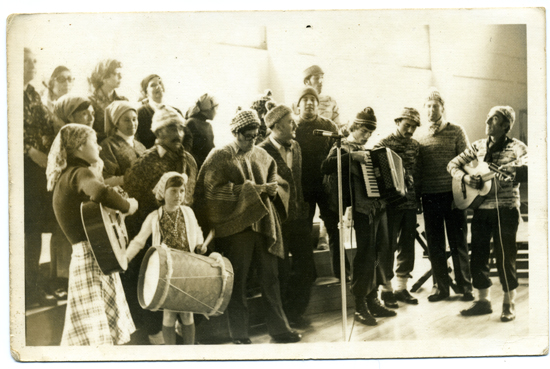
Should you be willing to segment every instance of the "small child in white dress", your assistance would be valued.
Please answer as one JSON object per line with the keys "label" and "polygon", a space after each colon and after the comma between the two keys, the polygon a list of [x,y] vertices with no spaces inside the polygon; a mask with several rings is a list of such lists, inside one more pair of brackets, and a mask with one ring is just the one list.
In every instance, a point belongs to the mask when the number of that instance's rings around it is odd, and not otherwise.
{"label": "small child in white dress", "polygon": [[[176,172],[167,172],[161,178],[153,190],[156,198],[162,206],[148,215],[139,233],[130,243],[126,251],[128,261],[132,260],[144,246],[149,236],[153,235],[153,245],[159,245],[164,244],[168,247],[193,253],[205,254],[206,249],[202,233],[192,209],[183,204],[185,197],[185,188],[187,181],[187,175]],[[182,334],[184,344],[194,344],[195,338],[194,313],[164,310],[163,315],[163,325],[162,329],[165,345],[172,345],[176,343],[175,323],[179,313],[183,325]]]}

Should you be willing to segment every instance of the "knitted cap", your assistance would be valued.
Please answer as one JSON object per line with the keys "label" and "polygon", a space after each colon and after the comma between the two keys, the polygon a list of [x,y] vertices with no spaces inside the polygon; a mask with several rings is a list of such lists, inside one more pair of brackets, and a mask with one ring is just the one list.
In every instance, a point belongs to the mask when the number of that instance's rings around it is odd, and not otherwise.
{"label": "knitted cap", "polygon": [[312,65],[304,70],[303,73],[303,78],[304,80],[309,78],[310,76],[320,74],[324,74],[324,71],[317,65]]}
{"label": "knitted cap", "polygon": [[299,105],[303,97],[309,94],[309,95],[313,95],[316,99],[318,103],[319,101],[319,96],[317,92],[314,88],[310,87],[305,87],[301,92],[298,99],[297,105]]}
{"label": "knitted cap", "polygon": [[285,105],[277,105],[272,101],[268,101],[266,104],[266,109],[269,111],[265,117],[265,122],[268,128],[271,128],[278,122],[288,114],[292,114],[292,109]]}
{"label": "knitted cap", "polygon": [[415,122],[417,126],[421,126],[421,121],[419,112],[416,109],[408,107],[405,107],[397,118],[394,119],[397,124],[401,119],[408,119]]}
{"label": "knitted cap", "polygon": [[171,124],[176,124],[184,127],[184,120],[181,114],[180,114],[174,109],[168,106],[163,106],[157,110],[154,114],[152,120],[151,131],[155,133],[158,130]]}
{"label": "knitted cap", "polygon": [[256,111],[251,109],[244,110],[238,110],[236,114],[233,118],[231,122],[230,127],[232,133],[236,133],[242,129],[250,126],[250,129],[258,128],[261,124],[260,120]]}
{"label": "knitted cap", "polygon": [[251,104],[250,108],[257,111],[259,118],[263,117],[261,116],[267,114],[266,103],[274,98],[272,96],[272,90],[268,89],[264,91],[264,95],[260,95],[258,99]]}
{"label": "knitted cap", "polygon": [[164,173],[152,191],[158,201],[160,201],[164,199],[165,189],[167,181],[171,178],[177,176],[177,177],[181,177],[183,180],[184,185],[187,184],[188,178],[188,177],[184,172],[183,174],[178,172],[173,171]]}
{"label": "knitted cap", "polygon": [[497,113],[499,113],[503,115],[510,123],[510,129],[512,128],[515,122],[515,112],[513,108],[509,106],[496,106],[492,108],[491,108],[490,112],[489,112],[485,123]]}
{"label": "knitted cap", "polygon": [[377,125],[377,120],[374,111],[371,107],[366,107],[365,109],[357,114],[355,120],[354,119],[354,124],[362,125],[371,130],[375,130]]}
{"label": "knitted cap", "polygon": [[426,103],[429,101],[438,101],[443,107],[444,105],[444,101],[439,91],[434,87],[432,87],[428,92],[425,102]]}

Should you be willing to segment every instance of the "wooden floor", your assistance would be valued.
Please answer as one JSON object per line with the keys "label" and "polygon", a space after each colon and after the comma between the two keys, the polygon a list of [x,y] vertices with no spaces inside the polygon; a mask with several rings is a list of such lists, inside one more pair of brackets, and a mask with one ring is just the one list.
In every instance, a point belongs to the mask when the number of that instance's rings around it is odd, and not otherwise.
{"label": "wooden floor", "polygon": [[[407,340],[432,340],[453,338],[458,339],[470,338],[481,339],[527,336],[529,332],[529,292],[528,279],[520,279],[516,300],[516,311],[517,319],[511,322],[503,323],[499,319],[502,311],[503,292],[497,277],[492,277],[493,285],[491,289],[491,295],[493,314],[474,317],[464,317],[460,315],[460,311],[471,306],[472,302],[464,302],[460,300],[461,295],[454,295],[451,289],[451,296],[446,300],[433,303],[426,300],[432,289],[432,281],[431,277],[414,295],[419,301],[419,305],[409,305],[399,302],[399,308],[395,310],[398,316],[387,318],[377,318],[378,326],[367,326],[354,322],[354,308],[348,308],[347,315],[347,342]],[[298,330],[303,336],[301,343],[343,342],[342,315],[340,309],[306,316],[312,321],[312,326],[304,330]],[[426,271],[430,269],[429,260],[424,256],[421,248],[417,247],[415,267],[409,287]],[[271,342],[271,338],[268,334],[264,324],[251,328],[251,341],[255,344],[267,343]],[[218,342],[218,344],[231,344],[231,342]]]}

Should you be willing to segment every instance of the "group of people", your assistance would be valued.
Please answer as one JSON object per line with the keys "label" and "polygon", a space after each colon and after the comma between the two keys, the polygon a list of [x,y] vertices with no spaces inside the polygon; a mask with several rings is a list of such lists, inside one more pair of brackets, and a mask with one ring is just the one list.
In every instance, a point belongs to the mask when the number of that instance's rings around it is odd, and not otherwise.
{"label": "group of people", "polygon": [[[204,254],[214,258],[227,257],[233,266],[234,288],[226,311],[231,338],[235,344],[250,344],[247,292],[252,279],[260,285],[267,328],[275,343],[299,342],[303,336],[297,331],[311,324],[305,315],[315,278],[313,224],[317,206],[327,231],[336,277],[340,278],[337,170],[337,156],[333,137],[313,135],[314,129],[347,134],[342,140],[343,201],[352,216],[357,250],[352,263],[346,263],[345,276],[350,279],[355,302],[355,321],[368,325],[377,325],[376,318],[396,316],[397,301],[416,305],[419,301],[408,292],[407,283],[413,269],[417,211],[423,209],[435,287],[428,300],[435,303],[449,297],[451,281],[447,269],[445,230],[449,241],[458,291],[466,301],[474,300],[472,286],[480,291],[476,300],[462,315],[491,314],[489,256],[491,237],[505,296],[501,320],[514,320],[516,233],[519,220],[519,182],[526,180],[526,160],[526,145],[506,135],[516,120],[512,107],[492,108],[486,122],[488,138],[469,144],[463,127],[444,120],[444,100],[436,89],[430,92],[425,103],[429,128],[426,136],[411,138],[422,120],[417,109],[406,107],[395,118],[395,132],[374,145],[389,148],[402,158],[407,195],[397,206],[367,194],[362,168],[370,159],[365,145],[377,126],[376,114],[370,106],[360,112],[349,126],[338,123],[338,107],[334,99],[321,94],[324,72],[316,65],[304,70],[304,86],[292,106],[277,104],[269,90],[246,109],[238,109],[228,127],[235,139],[223,147],[215,148],[211,120],[215,119],[218,101],[207,93],[185,112],[163,104],[164,88],[161,77],[153,73],[141,82],[142,101],[139,109],[115,93],[121,79],[121,63],[115,60],[100,61],[89,79],[93,94],[84,98],[61,93],[57,85],[71,83],[70,70],[59,67],[53,73],[48,103],[43,103],[32,85],[36,61],[31,50],[25,48],[24,89],[26,302],[46,304],[55,298],[36,276],[41,232],[52,232],[52,260],[63,253],[61,244],[69,245],[68,299],[62,345],[124,344],[137,327],[146,331],[152,344],[175,344],[177,314],[181,320],[181,334],[186,345],[195,343],[194,314],[184,311],[157,312],[141,309],[137,296],[139,268],[148,248],[162,244],[174,249]],[[131,242],[126,251],[128,270],[104,276],[94,259],[80,217],[80,203],[91,200],[126,214],[126,225]],[[453,207],[451,188],[452,177],[476,188],[482,180],[465,172],[463,166],[475,160],[497,164],[502,169],[495,179],[496,189],[474,213],[475,224],[472,228],[472,261],[468,258],[466,212]],[[214,242],[204,246],[204,235],[213,230]]]}

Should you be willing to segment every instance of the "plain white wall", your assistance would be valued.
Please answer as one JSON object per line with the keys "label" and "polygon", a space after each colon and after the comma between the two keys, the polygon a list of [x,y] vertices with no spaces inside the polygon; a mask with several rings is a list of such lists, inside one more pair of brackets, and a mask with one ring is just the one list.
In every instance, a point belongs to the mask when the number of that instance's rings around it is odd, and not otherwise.
{"label": "plain white wall", "polygon": [[[29,16],[20,20],[24,26],[24,44],[33,49],[39,61],[35,86],[41,89],[41,80],[47,80],[56,65],[63,64],[70,68],[76,78],[73,93],[88,95],[87,78],[98,61],[104,58],[115,58],[123,62],[123,80],[119,92],[135,102],[139,96],[139,83],[144,76],[154,72],[162,76],[166,89],[165,102],[185,111],[204,91],[214,94],[220,102],[219,112],[213,124],[218,146],[231,140],[228,125],[238,106],[248,107],[253,100],[268,87],[273,91],[275,100],[289,105],[295,102],[302,85],[302,70],[313,64],[319,64],[325,71],[324,93],[333,97],[339,104],[342,123],[352,121],[356,113],[367,106],[373,106],[380,126],[371,142],[395,130],[393,119],[405,105],[422,111],[426,90],[433,85],[439,88],[446,101],[446,116],[448,120],[464,125],[471,141],[483,137],[485,116],[492,106],[507,104],[516,110],[527,109],[526,26],[522,25],[440,24],[422,25],[391,18],[379,23],[365,20],[364,13],[358,12],[346,17],[341,12],[283,13],[267,13],[255,14],[245,13],[163,13]],[[519,138],[519,127],[517,123],[512,134]]]}

